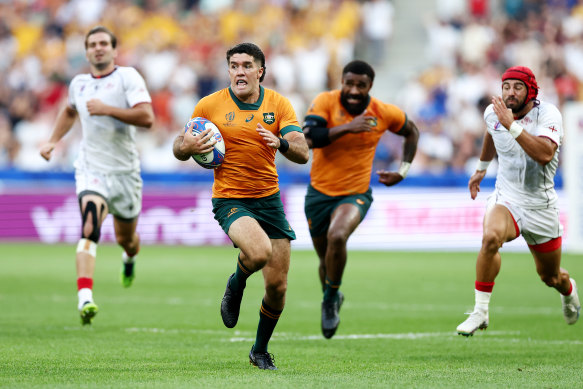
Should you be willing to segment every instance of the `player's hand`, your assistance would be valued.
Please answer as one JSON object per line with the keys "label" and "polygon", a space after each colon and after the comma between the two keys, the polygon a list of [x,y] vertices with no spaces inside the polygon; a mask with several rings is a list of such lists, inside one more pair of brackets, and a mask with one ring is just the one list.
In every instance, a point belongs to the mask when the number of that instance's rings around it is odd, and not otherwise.
{"label": "player's hand", "polygon": [[514,117],[511,109],[507,108],[501,96],[492,96],[491,102],[492,102],[494,111],[497,116],[500,123],[503,126],[508,130],[514,120]]}
{"label": "player's hand", "polygon": [[192,132],[192,128],[195,123],[191,123],[188,128],[184,135],[183,142],[181,148],[182,151],[187,152],[191,155],[205,154],[212,151],[217,141],[214,137],[211,128],[207,129],[198,134],[194,135]]}
{"label": "player's hand", "polygon": [[474,200],[477,196],[477,195],[480,190],[480,184],[482,180],[485,176],[486,174],[486,170],[482,171],[477,170],[471,177],[468,184],[468,187],[470,191],[471,199]]}
{"label": "player's hand", "polygon": [[376,127],[376,118],[373,116],[367,115],[363,114],[357,116],[349,123],[350,129],[349,127],[349,132],[354,133],[366,132],[370,132],[375,125]]}
{"label": "player's hand", "polygon": [[400,182],[404,179],[399,173],[395,172],[387,171],[383,170],[380,170],[375,173],[379,175],[379,182],[384,184],[387,186],[392,186]]}
{"label": "player's hand", "polygon": [[280,146],[280,141],[279,137],[275,136],[272,132],[266,129],[259,123],[257,123],[257,125],[256,130],[263,139],[266,144],[270,147],[274,149],[278,149]]}
{"label": "player's hand", "polygon": [[98,99],[92,99],[87,101],[86,106],[88,111],[90,115],[94,115],[99,116],[108,115],[108,106]]}
{"label": "player's hand", "polygon": [[51,142],[49,142],[41,146],[40,151],[40,155],[47,161],[51,160],[52,153],[55,147],[55,143]]}

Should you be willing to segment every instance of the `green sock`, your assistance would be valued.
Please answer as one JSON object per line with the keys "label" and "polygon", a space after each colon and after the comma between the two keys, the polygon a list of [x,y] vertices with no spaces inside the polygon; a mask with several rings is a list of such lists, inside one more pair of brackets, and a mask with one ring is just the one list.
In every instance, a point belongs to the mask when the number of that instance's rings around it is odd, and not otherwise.
{"label": "green sock", "polygon": [[273,309],[266,304],[263,299],[259,314],[260,318],[255,343],[253,347],[254,352],[267,352],[268,343],[273,333],[275,327],[282,312],[282,311]]}
{"label": "green sock", "polygon": [[331,281],[327,276],[326,279],[326,284],[324,292],[324,301],[334,301],[338,299],[338,292],[341,282],[335,283]]}
{"label": "green sock", "polygon": [[242,263],[239,255],[237,263],[237,267],[234,276],[230,280],[229,285],[231,289],[235,291],[239,291],[244,289],[246,285],[246,281],[253,272],[246,268]]}

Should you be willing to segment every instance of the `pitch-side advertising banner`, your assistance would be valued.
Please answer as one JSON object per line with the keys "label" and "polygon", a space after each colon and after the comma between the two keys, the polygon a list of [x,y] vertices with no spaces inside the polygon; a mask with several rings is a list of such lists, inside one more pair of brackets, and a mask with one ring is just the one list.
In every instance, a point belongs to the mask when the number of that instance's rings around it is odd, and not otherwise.
{"label": "pitch-side advertising banner", "polygon": [[[373,191],[374,201],[367,216],[349,240],[349,247],[361,249],[416,250],[478,250],[481,242],[482,222],[488,192],[481,192],[476,200],[472,201],[467,190],[426,188],[413,189],[375,187]],[[143,201],[143,210],[138,223],[138,230],[144,244],[190,245],[223,245],[231,243],[215,220],[211,211],[210,186],[186,189],[146,192]],[[0,242],[37,241],[49,244],[61,242],[74,243],[80,238],[81,224],[78,201],[72,191],[65,194],[13,193],[0,194]],[[293,248],[311,248],[311,241],[303,208],[306,188],[292,186],[281,191],[288,219],[297,236],[297,240],[293,242]],[[569,247],[568,211],[563,196],[559,191],[562,216],[562,222],[565,227],[564,247]],[[115,242],[112,219],[109,215],[102,228],[101,242]],[[505,250],[528,250],[522,237],[504,245]]]}

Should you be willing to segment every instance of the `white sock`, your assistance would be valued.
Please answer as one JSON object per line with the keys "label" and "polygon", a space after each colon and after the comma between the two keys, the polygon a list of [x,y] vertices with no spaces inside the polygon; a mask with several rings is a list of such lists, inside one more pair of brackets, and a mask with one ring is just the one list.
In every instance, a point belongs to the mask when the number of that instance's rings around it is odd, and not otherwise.
{"label": "white sock", "polygon": [[124,263],[133,263],[135,260],[137,256],[138,255],[136,255],[132,257],[128,256],[126,252],[124,251],[122,254],[122,259]]}
{"label": "white sock", "polygon": [[486,292],[480,291],[476,289],[475,292],[475,309],[482,311],[483,313],[487,313],[489,308],[489,304],[492,293],[490,292]]}
{"label": "white sock", "polygon": [[78,291],[78,309],[81,310],[83,306],[87,301],[92,302],[93,302],[92,290],[88,288],[83,288]]}

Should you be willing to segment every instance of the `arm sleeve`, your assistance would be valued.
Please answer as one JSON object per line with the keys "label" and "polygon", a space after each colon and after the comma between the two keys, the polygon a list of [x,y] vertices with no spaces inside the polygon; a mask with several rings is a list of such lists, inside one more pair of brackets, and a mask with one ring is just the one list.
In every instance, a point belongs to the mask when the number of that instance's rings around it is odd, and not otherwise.
{"label": "arm sleeve", "polygon": [[562,118],[558,109],[554,105],[547,104],[541,111],[538,125],[533,135],[538,136],[546,137],[550,139],[560,147],[563,134]]}
{"label": "arm sleeve", "polygon": [[147,90],[145,82],[141,75],[133,68],[127,68],[125,80],[125,92],[127,101],[129,106],[132,107],[140,103],[151,103],[151,98]]}
{"label": "arm sleeve", "polygon": [[295,111],[293,107],[287,98],[281,96],[280,104],[279,105],[279,109],[281,112],[281,118],[279,122],[279,126],[280,136],[283,136],[288,133],[292,131],[297,131],[302,132]]}

